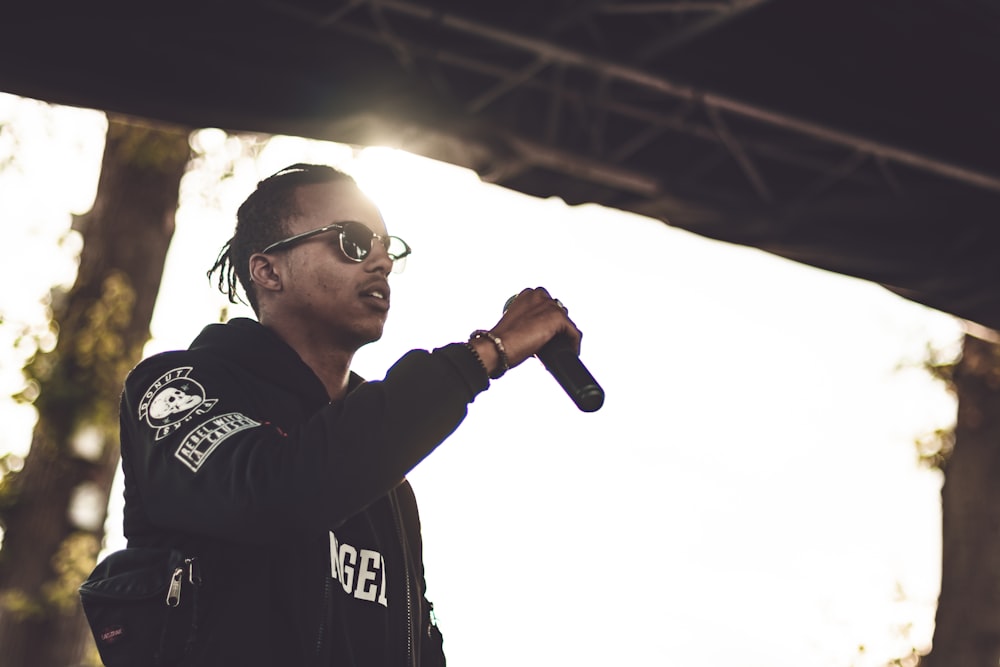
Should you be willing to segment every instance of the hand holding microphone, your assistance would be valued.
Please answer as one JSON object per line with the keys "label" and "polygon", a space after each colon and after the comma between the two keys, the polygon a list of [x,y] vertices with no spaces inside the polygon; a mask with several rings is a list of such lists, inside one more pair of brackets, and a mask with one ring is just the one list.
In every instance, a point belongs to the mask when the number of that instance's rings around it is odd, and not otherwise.
{"label": "hand holding microphone", "polygon": [[569,319],[565,308],[559,301],[554,299],[542,288],[525,290],[509,299],[504,306],[504,316],[491,332],[503,341],[508,363],[511,367],[516,366],[529,356],[536,356],[564,389],[580,410],[587,412],[597,411],[604,403],[604,391],[579,359],[580,332]]}

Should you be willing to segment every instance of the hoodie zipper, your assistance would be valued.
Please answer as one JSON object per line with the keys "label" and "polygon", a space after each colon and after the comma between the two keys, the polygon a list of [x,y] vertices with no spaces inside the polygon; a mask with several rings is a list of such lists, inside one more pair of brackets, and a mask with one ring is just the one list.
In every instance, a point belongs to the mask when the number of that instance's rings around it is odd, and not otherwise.
{"label": "hoodie zipper", "polygon": [[401,512],[399,508],[397,495],[394,488],[390,493],[391,508],[401,549],[403,553],[406,593],[407,637],[407,664],[413,667],[417,666],[416,658],[414,650],[414,623],[412,585],[410,567],[410,556],[406,537],[402,523]]}
{"label": "hoodie zipper", "polygon": [[332,582],[331,578],[328,573],[324,572],[323,599],[323,603],[321,607],[321,612],[320,623],[317,631],[315,649],[315,654],[317,658],[322,657],[322,650],[327,627],[330,615],[330,605],[331,607],[330,597]]}

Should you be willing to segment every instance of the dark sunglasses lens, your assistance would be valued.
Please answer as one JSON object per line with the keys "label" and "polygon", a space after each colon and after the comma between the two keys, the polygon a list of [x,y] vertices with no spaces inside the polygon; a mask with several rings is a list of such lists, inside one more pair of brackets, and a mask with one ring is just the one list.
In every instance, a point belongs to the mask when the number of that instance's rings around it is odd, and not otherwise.
{"label": "dark sunglasses lens", "polygon": [[341,233],[341,245],[344,252],[350,259],[357,261],[361,261],[366,258],[371,249],[373,237],[373,232],[362,224],[358,223],[347,223],[344,227]]}

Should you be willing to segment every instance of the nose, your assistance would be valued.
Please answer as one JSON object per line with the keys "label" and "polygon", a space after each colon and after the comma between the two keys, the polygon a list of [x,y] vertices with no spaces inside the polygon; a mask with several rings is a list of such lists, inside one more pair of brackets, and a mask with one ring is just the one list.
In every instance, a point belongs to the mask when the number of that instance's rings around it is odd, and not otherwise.
{"label": "nose", "polygon": [[364,263],[366,270],[380,273],[386,277],[391,271],[393,267],[393,262],[390,258],[387,250],[379,238],[373,238],[371,250],[365,259]]}

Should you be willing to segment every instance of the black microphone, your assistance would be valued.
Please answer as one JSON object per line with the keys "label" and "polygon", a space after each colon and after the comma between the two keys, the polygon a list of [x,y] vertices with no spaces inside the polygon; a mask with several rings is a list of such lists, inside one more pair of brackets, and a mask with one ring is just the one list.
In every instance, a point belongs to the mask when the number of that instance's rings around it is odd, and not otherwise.
{"label": "black microphone", "polygon": [[[605,395],[603,390],[582,362],[576,352],[571,338],[565,334],[557,334],[537,352],[537,357],[570,397],[581,411],[594,412],[602,407]],[[508,300],[503,308],[505,313],[516,295]]]}

